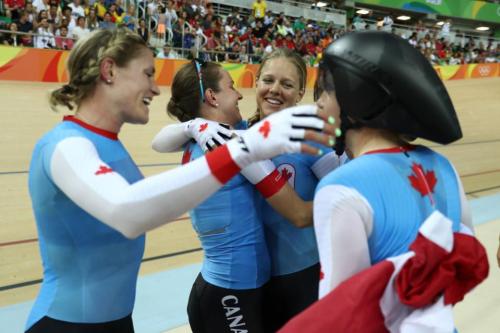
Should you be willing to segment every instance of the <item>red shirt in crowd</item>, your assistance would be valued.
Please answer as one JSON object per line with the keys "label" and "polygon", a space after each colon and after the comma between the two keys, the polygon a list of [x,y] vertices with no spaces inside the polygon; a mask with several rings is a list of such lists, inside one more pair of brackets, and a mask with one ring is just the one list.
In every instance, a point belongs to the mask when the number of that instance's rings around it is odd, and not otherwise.
{"label": "red shirt in crowd", "polygon": [[25,0],[5,0],[4,3],[10,8],[18,8],[18,9],[26,7],[25,6]]}

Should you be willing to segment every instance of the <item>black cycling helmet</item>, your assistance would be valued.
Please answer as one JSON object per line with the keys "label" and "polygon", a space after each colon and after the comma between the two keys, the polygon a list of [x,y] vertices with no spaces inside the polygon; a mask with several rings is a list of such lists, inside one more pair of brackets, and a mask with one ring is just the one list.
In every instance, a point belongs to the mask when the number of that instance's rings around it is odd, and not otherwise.
{"label": "black cycling helmet", "polygon": [[[419,137],[443,144],[451,143],[463,137],[453,105],[444,85],[427,59],[405,40],[393,34],[384,32],[367,31],[349,33],[334,42],[325,50],[322,63],[320,67],[319,79],[328,85],[328,81],[333,81],[335,93],[341,109],[342,128],[344,132],[350,128],[367,127],[386,129],[415,138]],[[327,86],[321,89],[331,90]]]}

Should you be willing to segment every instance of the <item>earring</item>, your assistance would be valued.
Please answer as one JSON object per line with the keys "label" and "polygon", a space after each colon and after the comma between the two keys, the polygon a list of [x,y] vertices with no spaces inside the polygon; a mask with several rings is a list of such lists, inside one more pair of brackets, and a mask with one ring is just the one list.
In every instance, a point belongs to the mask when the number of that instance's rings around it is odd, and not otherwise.
{"label": "earring", "polygon": [[112,82],[112,80],[111,79],[107,79],[106,82],[107,84],[111,84]]}
{"label": "earring", "polygon": [[217,103],[215,103],[215,106],[218,107],[220,105]]}

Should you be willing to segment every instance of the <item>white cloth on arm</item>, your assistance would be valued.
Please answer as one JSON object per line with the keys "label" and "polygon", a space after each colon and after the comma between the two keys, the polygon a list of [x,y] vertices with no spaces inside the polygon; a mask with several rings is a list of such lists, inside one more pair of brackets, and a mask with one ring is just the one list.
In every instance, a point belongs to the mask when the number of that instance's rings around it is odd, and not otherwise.
{"label": "white cloth on arm", "polygon": [[50,164],[50,171],[56,185],[80,207],[101,221],[130,238],[134,238],[143,233],[176,218],[201,202],[223,185],[213,175],[205,159],[199,159],[185,166],[144,179],[131,185],[120,175],[114,172],[96,175],[96,171],[102,166],[109,167],[101,160],[95,147],[88,139],[80,137],[72,137],[63,140],[56,146]]}
{"label": "white cloth on arm", "polygon": [[165,152],[174,152],[182,150],[183,146],[191,139],[185,131],[186,123],[176,123],[174,124],[170,124],[162,128],[159,133],[157,133],[152,142],[152,147],[155,151],[164,153]]}
{"label": "white cloth on arm", "polygon": [[159,133],[155,137],[152,143],[152,147],[155,151],[162,152],[172,152],[182,150],[184,144],[190,140],[191,138],[197,141],[197,142],[204,151],[208,150],[207,144],[208,142],[213,149],[216,146],[213,142],[214,138],[219,144],[223,144],[228,139],[221,138],[221,134],[229,138],[232,136],[232,131],[228,128],[226,128],[217,122],[208,120],[201,118],[196,118],[187,122],[168,125],[161,129]]}
{"label": "white cloth on arm", "polygon": [[253,163],[241,170],[241,174],[251,183],[255,185],[262,181],[265,178],[273,172],[276,168],[273,162],[269,160],[262,161]]}
{"label": "white cloth on arm", "polygon": [[326,295],[344,280],[371,265],[368,244],[368,238],[371,234],[373,222],[373,211],[369,204],[360,193],[353,189],[339,185],[330,185],[324,187],[316,193],[314,200],[314,227],[317,240],[323,278],[320,282],[319,293],[320,298]]}

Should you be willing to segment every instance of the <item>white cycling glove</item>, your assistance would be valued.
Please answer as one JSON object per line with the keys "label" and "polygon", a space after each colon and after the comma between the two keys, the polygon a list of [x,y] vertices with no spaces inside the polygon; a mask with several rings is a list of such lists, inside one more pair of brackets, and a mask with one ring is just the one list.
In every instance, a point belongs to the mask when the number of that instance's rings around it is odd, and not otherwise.
{"label": "white cycling glove", "polygon": [[223,144],[232,137],[232,132],[228,125],[205,119],[201,118],[196,118],[191,120],[186,123],[185,130],[186,135],[195,140],[204,151],[213,150],[214,148]]}
{"label": "white cycling glove", "polygon": [[256,124],[240,135],[240,137],[229,141],[228,148],[232,157],[236,164],[243,168],[255,161],[269,159],[278,155],[290,153],[301,153],[301,142],[304,138],[306,129],[316,130],[320,131],[324,128],[325,124],[323,120],[316,117],[317,113],[317,109],[315,105],[303,105],[282,110],[267,117]]}

